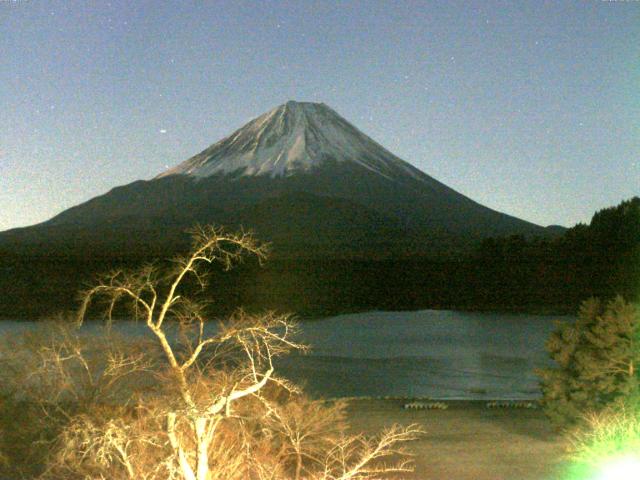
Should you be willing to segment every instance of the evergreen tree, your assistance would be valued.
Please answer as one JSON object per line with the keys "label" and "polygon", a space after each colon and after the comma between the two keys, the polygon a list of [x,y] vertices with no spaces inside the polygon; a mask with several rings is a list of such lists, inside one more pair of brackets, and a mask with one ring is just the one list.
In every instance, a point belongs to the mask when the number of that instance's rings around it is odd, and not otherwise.
{"label": "evergreen tree", "polygon": [[551,420],[558,426],[568,426],[579,422],[587,412],[598,412],[618,402],[626,402],[638,393],[640,360],[640,312],[637,306],[626,302],[619,296],[605,305],[597,299],[586,300],[581,306],[577,320],[574,324],[560,323],[548,340],[546,347],[557,366],[539,371],[543,395],[543,407]]}

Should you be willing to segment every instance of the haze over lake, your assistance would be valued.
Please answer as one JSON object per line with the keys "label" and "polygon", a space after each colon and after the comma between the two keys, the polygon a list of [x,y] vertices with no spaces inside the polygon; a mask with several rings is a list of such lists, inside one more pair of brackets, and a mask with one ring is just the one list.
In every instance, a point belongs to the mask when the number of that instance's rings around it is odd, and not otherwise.
{"label": "haze over lake", "polygon": [[[535,369],[551,364],[543,347],[557,320],[573,321],[573,317],[515,314],[480,313],[434,310],[400,312],[371,312],[343,315],[301,323],[301,340],[312,347],[307,355],[293,355],[279,360],[277,368],[280,374],[304,383],[306,392],[314,396],[332,397],[361,396],[427,397],[438,399],[534,399],[540,396]],[[34,322],[2,321],[0,325],[0,334],[34,326]],[[144,333],[145,327],[143,323],[121,322],[114,328],[133,335]],[[98,327],[96,322],[84,327],[89,331]]]}

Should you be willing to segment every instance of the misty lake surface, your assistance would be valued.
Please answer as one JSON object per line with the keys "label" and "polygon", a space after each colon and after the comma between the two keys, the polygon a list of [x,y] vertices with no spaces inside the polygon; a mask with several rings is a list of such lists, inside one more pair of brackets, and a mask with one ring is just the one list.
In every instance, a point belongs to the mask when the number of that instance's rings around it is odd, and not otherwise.
{"label": "misty lake surface", "polygon": [[[301,340],[312,347],[307,355],[294,355],[278,360],[277,372],[303,385],[309,394],[328,398],[356,396],[427,397],[435,399],[511,399],[518,400],[539,398],[540,392],[534,370],[551,364],[544,348],[545,341],[554,329],[554,320],[574,321],[574,317],[426,310],[409,312],[371,312],[343,315],[301,323]],[[32,327],[33,322],[1,321],[0,333]],[[125,322],[116,324],[123,333],[134,335],[144,333],[144,325]]]}

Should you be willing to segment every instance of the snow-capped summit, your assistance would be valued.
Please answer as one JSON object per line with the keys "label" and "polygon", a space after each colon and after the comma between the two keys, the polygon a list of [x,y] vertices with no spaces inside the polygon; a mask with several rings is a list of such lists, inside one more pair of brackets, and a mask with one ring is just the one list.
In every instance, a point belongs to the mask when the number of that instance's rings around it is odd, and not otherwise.
{"label": "snow-capped summit", "polygon": [[248,176],[266,175],[272,177],[285,177],[301,171],[309,171],[328,160],[339,162],[353,162],[372,171],[389,178],[401,172],[419,178],[421,172],[391,153],[352,125],[327,105],[319,103],[289,101],[258,117],[233,133],[205,150],[175,167],[160,174],[157,178],[178,174],[200,177],[231,173]]}

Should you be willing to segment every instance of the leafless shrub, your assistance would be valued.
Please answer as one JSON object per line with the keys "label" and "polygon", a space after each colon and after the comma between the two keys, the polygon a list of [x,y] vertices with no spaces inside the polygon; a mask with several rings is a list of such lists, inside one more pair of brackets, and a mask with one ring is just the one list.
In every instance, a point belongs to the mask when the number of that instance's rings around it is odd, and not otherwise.
{"label": "leafless shrub", "polygon": [[584,415],[583,420],[579,426],[567,431],[566,435],[569,445],[567,453],[570,460],[577,464],[587,465],[592,468],[597,466],[605,460],[609,460],[626,455],[636,455],[640,448],[640,419],[637,409],[637,405],[616,405],[599,412],[593,412]]}
{"label": "leafless shrub", "polygon": [[[57,437],[75,417],[121,406],[131,405],[135,400],[134,396],[142,393],[146,385],[153,385],[151,369],[151,344],[138,339],[128,340],[107,330],[99,330],[94,334],[80,335],[76,324],[64,318],[55,318],[21,334],[4,336],[0,345],[0,414],[3,428],[7,433],[1,437],[5,444],[5,457],[13,460],[7,469],[26,477],[44,463]],[[0,466],[0,474],[5,476],[5,472]]]}

